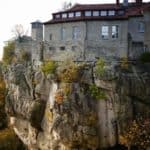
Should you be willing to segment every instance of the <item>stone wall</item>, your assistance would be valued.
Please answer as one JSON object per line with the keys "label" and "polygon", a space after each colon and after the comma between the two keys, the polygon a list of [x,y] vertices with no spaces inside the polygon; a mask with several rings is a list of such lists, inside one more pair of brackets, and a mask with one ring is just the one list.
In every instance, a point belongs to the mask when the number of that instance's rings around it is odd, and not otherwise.
{"label": "stone wall", "polygon": [[[105,56],[114,57],[119,57],[117,58],[123,57],[127,57],[128,42],[127,35],[127,21],[88,21],[84,22],[77,22],[57,24],[45,25],[45,39],[44,39],[48,44],[48,45],[45,50],[45,57],[49,55],[54,56],[53,52],[55,51],[59,53],[61,48],[61,47],[65,47],[64,51],[65,50],[71,51],[79,53],[78,55],[79,59],[94,60],[96,56],[97,57]],[[101,37],[101,28],[104,24],[109,26],[109,36],[108,40],[103,40]],[[118,25],[119,29],[119,33],[118,38],[114,39],[112,39],[111,34],[111,27],[114,25]],[[80,27],[80,36],[77,40],[73,40],[72,38],[73,32],[72,28],[76,26]],[[66,38],[63,40],[61,40],[61,27],[65,28],[66,32]],[[49,37],[51,33],[52,35],[52,40],[49,40]],[[58,55],[56,53],[55,57],[57,58]]]}

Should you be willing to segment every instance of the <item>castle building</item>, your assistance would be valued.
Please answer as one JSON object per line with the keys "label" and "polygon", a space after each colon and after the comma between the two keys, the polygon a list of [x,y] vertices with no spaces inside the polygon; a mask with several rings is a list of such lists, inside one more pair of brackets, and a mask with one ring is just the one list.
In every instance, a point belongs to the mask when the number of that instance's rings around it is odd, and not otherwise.
{"label": "castle building", "polygon": [[45,59],[49,59],[60,60],[60,54],[66,51],[76,53],[76,60],[85,60],[92,61],[99,57],[103,57],[113,59],[127,58],[132,59],[137,59],[142,53],[146,51],[150,51],[150,3],[145,3],[140,0],[136,0],[136,2],[129,3],[127,0],[124,0],[122,4],[117,0],[116,0],[116,4],[87,4],[89,5],[77,4],[71,8],[64,11],[60,11],[52,14],[52,19],[46,22],[42,23],[37,21],[32,23],[32,39],[35,43],[31,46],[39,47],[38,43],[43,42],[43,48],[41,53],[40,50],[42,49],[36,48],[32,48],[32,59],[39,59],[38,55],[40,54]]}

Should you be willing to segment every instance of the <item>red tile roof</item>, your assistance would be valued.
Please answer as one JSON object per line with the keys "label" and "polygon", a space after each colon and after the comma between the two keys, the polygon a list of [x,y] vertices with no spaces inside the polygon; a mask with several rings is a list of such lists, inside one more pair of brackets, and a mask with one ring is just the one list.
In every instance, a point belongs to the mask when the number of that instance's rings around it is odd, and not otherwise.
{"label": "red tile roof", "polygon": [[141,16],[143,15],[143,11],[147,10],[150,11],[150,3],[143,3],[140,5],[135,4],[137,3],[128,3],[130,4],[126,7],[125,6],[124,8],[122,4],[118,5],[114,4],[93,4],[91,5],[77,4],[71,8],[67,10],[55,13],[53,13],[53,16],[57,14],[60,14],[70,12],[75,12],[79,11],[83,12],[87,10],[123,10],[126,12],[122,15],[117,15],[117,14],[113,16],[102,16],[94,17],[96,16],[86,17],[82,15],[81,17],[67,18],[53,19],[48,21],[44,23],[45,25],[48,24],[60,23],[67,22],[79,21],[90,20],[117,20],[128,19],[130,17],[134,17]]}

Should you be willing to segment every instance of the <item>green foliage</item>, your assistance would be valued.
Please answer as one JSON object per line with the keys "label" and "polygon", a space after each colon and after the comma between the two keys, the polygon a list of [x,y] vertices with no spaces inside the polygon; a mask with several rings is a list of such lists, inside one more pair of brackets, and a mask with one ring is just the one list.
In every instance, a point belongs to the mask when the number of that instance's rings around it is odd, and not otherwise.
{"label": "green foliage", "polygon": [[98,77],[102,77],[104,75],[105,69],[104,70],[105,65],[105,61],[101,58],[99,58],[96,63],[95,72]]}
{"label": "green foliage", "polygon": [[22,144],[21,142],[15,134],[13,130],[11,129],[6,128],[5,130],[0,131],[0,150],[20,150],[18,149],[23,150],[25,150],[25,148]]}
{"label": "green foliage", "polygon": [[45,102],[43,101],[36,101],[33,106],[30,119],[30,122],[32,126],[40,130],[41,128],[41,122],[43,118],[45,107]]}
{"label": "green foliage", "polygon": [[50,74],[54,74],[56,70],[57,66],[57,64],[53,61],[49,60],[49,61],[43,63],[42,67],[41,65],[41,69],[46,75]]}
{"label": "green foliage", "polygon": [[141,54],[140,58],[139,58],[142,63],[146,63],[150,62],[150,52],[145,52]]}
{"label": "green foliage", "polygon": [[129,64],[128,59],[127,57],[122,57],[121,60],[121,64],[120,65],[122,69],[128,69],[129,68]]}
{"label": "green foliage", "polygon": [[31,54],[30,53],[23,50],[21,54],[21,60],[24,61],[31,61]]}
{"label": "green foliage", "polygon": [[98,87],[94,84],[93,84],[89,86],[89,90],[92,97],[98,100],[103,99],[107,98],[106,97],[106,95],[104,91],[104,90]]}
{"label": "green foliage", "polygon": [[15,42],[14,41],[10,41],[4,46],[3,53],[4,53],[3,56],[3,60],[4,64],[8,65],[12,63],[15,57]]}

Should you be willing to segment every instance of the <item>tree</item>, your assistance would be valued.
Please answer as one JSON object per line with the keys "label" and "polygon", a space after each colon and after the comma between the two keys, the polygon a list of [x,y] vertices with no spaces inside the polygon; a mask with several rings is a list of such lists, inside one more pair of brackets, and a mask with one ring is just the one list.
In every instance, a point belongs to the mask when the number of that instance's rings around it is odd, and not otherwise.
{"label": "tree", "polygon": [[62,10],[66,10],[71,8],[72,7],[72,3],[70,2],[65,2],[67,1],[63,2],[62,6]]}
{"label": "tree", "polygon": [[27,35],[27,30],[26,32],[21,24],[17,24],[17,26],[16,24],[12,30],[12,34],[13,33],[16,39],[20,39],[25,35]]}
{"label": "tree", "polygon": [[15,42],[13,41],[8,41],[4,47],[3,50],[3,60],[4,64],[8,65],[12,63],[15,57]]}

